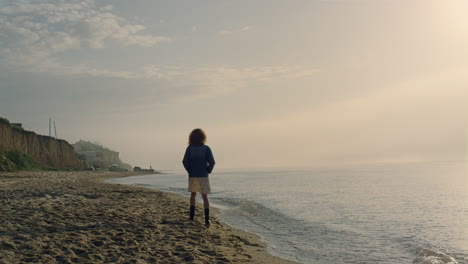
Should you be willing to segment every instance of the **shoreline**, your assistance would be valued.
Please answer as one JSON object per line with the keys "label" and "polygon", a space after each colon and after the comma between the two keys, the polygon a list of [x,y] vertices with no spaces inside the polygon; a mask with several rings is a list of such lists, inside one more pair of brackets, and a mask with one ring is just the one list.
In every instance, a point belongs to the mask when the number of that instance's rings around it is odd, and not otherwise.
{"label": "shoreline", "polygon": [[0,263],[22,263],[26,262],[43,263],[177,263],[289,263],[298,263],[270,255],[267,251],[266,246],[257,235],[233,228],[222,222],[214,215],[210,229],[203,226],[201,206],[197,206],[197,218],[193,223],[187,220],[188,203],[184,197],[176,194],[141,187],[103,182],[107,179],[148,174],[139,172],[100,172],[78,171],[72,172],[40,171],[0,172],[0,219],[3,224],[0,228]]}

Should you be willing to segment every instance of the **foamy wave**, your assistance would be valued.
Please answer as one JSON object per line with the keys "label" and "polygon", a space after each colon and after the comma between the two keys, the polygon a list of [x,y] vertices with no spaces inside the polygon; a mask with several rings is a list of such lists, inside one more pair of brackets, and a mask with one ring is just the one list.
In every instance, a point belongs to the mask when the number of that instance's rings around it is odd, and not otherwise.
{"label": "foamy wave", "polygon": [[458,264],[458,262],[452,257],[442,252],[429,250],[428,249],[418,248],[417,251],[417,257],[413,260],[413,264]]}

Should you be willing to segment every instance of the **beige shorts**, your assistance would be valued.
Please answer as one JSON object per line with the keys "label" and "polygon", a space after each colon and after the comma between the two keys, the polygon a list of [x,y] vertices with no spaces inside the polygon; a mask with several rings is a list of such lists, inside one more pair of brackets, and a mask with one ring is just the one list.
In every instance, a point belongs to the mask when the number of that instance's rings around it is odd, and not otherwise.
{"label": "beige shorts", "polygon": [[189,177],[188,182],[188,191],[191,192],[195,192],[203,194],[210,194],[211,192],[210,184],[209,182],[209,178],[207,177]]}

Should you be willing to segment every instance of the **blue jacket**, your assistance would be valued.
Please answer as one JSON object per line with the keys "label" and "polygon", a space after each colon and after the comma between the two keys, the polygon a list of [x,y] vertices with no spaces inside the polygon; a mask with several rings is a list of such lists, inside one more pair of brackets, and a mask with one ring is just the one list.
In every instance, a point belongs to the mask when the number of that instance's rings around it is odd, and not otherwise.
{"label": "blue jacket", "polygon": [[211,173],[215,165],[215,161],[211,150],[209,146],[203,145],[189,145],[187,148],[182,162],[186,171],[187,171],[190,177],[208,177],[208,174]]}

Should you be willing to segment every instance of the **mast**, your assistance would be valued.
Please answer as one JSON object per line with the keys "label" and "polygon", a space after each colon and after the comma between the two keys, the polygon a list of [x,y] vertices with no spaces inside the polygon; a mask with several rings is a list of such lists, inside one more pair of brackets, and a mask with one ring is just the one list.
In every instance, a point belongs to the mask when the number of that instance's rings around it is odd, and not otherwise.
{"label": "mast", "polygon": [[57,139],[57,135],[55,122],[54,120],[53,122],[55,135],[55,139]]}

